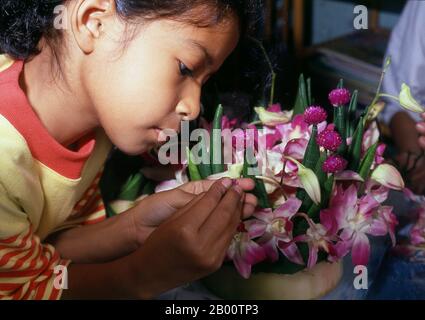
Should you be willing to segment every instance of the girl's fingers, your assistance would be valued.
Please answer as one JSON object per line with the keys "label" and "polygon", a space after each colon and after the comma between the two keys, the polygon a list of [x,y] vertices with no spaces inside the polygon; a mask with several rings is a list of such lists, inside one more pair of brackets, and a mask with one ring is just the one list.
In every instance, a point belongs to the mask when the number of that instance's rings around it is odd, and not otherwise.
{"label": "girl's fingers", "polygon": [[[187,183],[180,187],[179,189],[189,193],[198,194],[207,192],[212,186],[216,181],[210,180],[202,180],[200,181],[195,181]],[[239,179],[235,180],[237,185],[238,185],[245,191],[250,191],[254,189],[255,185],[254,181],[252,179],[248,179],[244,178],[245,179]]]}
{"label": "girl's fingers", "polygon": [[256,207],[257,206],[253,206],[255,205],[245,203],[243,209],[243,219],[246,219],[250,217],[254,214]]}
{"label": "girl's fingers", "polygon": [[[199,201],[195,204],[180,217],[183,219],[187,219],[194,226],[200,228],[210,215],[216,208],[220,203],[222,199],[226,194],[232,185],[232,181],[229,179],[222,179],[215,182],[207,192],[203,195]],[[191,213],[196,212],[196,215]]]}
{"label": "girl's fingers", "polygon": [[421,116],[424,121],[425,121],[425,113],[422,113]]}
{"label": "girl's fingers", "polygon": [[255,184],[254,180],[247,178],[242,178],[244,179],[240,179],[236,180],[236,184],[241,187],[243,191],[250,191],[254,189],[255,188]]}
{"label": "girl's fingers", "polygon": [[194,198],[188,203],[182,209],[178,211],[167,220],[167,222],[175,220],[183,215],[187,212],[196,204],[201,200],[204,195],[204,193],[201,193],[201,194],[194,196]]}
{"label": "girl's fingers", "polygon": [[230,227],[235,229],[239,222],[242,218],[242,210],[244,199],[244,195],[242,189],[237,186],[228,191],[215,209],[211,213],[205,221],[201,227],[200,233],[205,235],[207,239],[214,241],[218,240],[223,235],[223,231]]}
{"label": "girl's fingers", "polygon": [[[237,232],[237,228],[241,221],[238,217],[238,215],[234,215],[231,220],[225,228],[225,229],[221,231],[220,236],[211,245],[212,248],[217,252],[222,254],[222,260],[224,261],[227,251],[230,245],[233,238]],[[237,212],[241,212],[242,208],[242,202],[239,202],[238,206],[237,207]]]}

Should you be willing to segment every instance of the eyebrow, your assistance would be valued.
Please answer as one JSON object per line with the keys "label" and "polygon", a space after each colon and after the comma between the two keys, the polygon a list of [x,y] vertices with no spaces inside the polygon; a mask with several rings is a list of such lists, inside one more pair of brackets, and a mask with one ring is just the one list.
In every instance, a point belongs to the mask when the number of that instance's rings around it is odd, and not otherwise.
{"label": "eyebrow", "polygon": [[194,40],[188,40],[188,43],[192,46],[197,48],[203,52],[207,61],[207,63],[209,66],[213,65],[213,59],[211,55],[208,51],[203,45],[198,42]]}

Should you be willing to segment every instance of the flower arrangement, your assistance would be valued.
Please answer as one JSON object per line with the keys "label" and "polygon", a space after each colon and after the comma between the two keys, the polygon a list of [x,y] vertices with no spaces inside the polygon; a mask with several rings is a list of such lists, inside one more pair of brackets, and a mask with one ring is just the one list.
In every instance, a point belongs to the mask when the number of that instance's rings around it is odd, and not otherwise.
{"label": "flower arrangement", "polygon": [[[213,164],[197,161],[205,156],[189,152],[187,166],[179,173],[180,177],[187,170],[189,180],[250,177],[256,180],[255,193],[259,200],[259,207],[253,217],[241,223],[229,248],[227,256],[243,278],[249,278],[254,266],[261,272],[293,273],[306,268],[312,268],[321,260],[338,261],[351,252],[353,265],[367,265],[370,253],[369,236],[384,236],[388,234],[395,245],[395,228],[398,222],[390,207],[383,204],[387,198],[389,190],[401,190],[405,188],[402,177],[395,167],[385,162],[383,156],[386,146],[379,142],[380,135],[376,119],[383,107],[378,98],[387,97],[398,100],[401,106],[412,111],[422,112],[423,108],[414,100],[407,85],[403,84],[399,97],[390,96],[380,92],[382,80],[389,63],[388,59],[374,100],[365,112],[357,116],[357,90],[352,94],[345,88],[342,79],[337,88],[329,93],[329,103],[334,112],[332,116],[321,106],[314,104],[311,95],[310,82],[300,75],[298,95],[293,110],[284,112],[279,104],[255,108],[257,120],[251,123],[243,123],[236,127],[237,119],[231,120],[224,116],[222,106],[218,107],[213,124],[204,126],[211,132],[211,141],[206,149]],[[225,130],[232,133],[232,155],[230,164],[221,162],[222,141]],[[171,183],[175,185],[177,181],[169,182],[159,185],[157,192]],[[242,139],[243,143],[237,147],[236,138]],[[248,173],[255,167],[256,173]]]}
{"label": "flower arrangement", "polygon": [[[230,178],[252,178],[255,182],[254,193],[259,201],[257,210],[252,217],[240,223],[227,253],[228,264],[232,263],[242,277],[248,279],[254,273],[294,274],[305,269],[312,269],[321,261],[336,262],[351,253],[353,265],[367,265],[370,254],[369,236],[389,236],[395,246],[395,229],[398,223],[392,207],[384,205],[390,190],[406,190],[402,177],[396,168],[384,160],[385,145],[381,141],[376,119],[383,106],[379,99],[385,97],[398,100],[402,107],[417,112],[425,110],[412,98],[408,85],[403,84],[399,97],[386,95],[380,92],[382,80],[389,63],[389,58],[385,65],[375,98],[367,109],[359,114],[356,90],[352,93],[344,87],[342,80],[329,94],[329,106],[325,108],[314,103],[311,94],[310,82],[300,75],[297,99],[292,110],[284,110],[277,104],[255,108],[256,118],[250,123],[240,123],[239,119],[229,119],[223,115],[222,105],[217,108],[212,124],[204,122],[203,127],[209,135],[202,134],[198,146],[187,150],[183,168],[176,172],[176,179],[161,183],[156,187],[155,193],[171,189],[191,180]],[[414,238],[423,241],[423,235],[415,231]]]}

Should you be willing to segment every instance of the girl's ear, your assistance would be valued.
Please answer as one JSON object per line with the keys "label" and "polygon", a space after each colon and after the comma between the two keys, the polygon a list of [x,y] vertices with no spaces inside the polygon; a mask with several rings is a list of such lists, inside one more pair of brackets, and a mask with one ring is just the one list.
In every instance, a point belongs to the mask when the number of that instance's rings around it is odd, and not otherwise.
{"label": "girl's ear", "polygon": [[74,7],[72,9],[70,24],[76,41],[80,49],[87,54],[91,53],[94,49],[96,40],[100,38],[101,35],[108,17],[115,14],[115,0],[77,0]]}

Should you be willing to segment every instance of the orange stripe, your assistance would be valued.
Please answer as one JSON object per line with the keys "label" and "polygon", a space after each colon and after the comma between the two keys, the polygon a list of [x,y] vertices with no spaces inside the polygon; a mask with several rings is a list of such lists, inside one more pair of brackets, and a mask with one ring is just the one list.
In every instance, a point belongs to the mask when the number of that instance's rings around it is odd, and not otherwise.
{"label": "orange stripe", "polygon": [[[22,253],[24,251],[20,250],[16,250],[4,255],[3,256],[0,260],[0,267],[5,265],[14,257]],[[33,245],[27,250],[32,253],[35,249],[35,246]],[[33,242],[34,242],[33,238],[32,241]],[[25,243],[24,247],[26,245]],[[21,248],[16,248],[19,249]],[[1,250],[0,253],[1,255]]]}
{"label": "orange stripe", "polygon": [[[12,247],[16,248],[20,248],[24,247],[29,237],[32,233],[32,228],[29,228],[29,229],[28,233],[24,236],[19,244],[20,245],[15,245]],[[0,250],[9,249],[11,248],[10,244],[14,243],[5,242],[11,239],[10,237],[9,239],[5,241],[1,240],[0,241]],[[15,237],[14,236],[16,242],[17,238],[21,235],[19,235]],[[2,245],[1,243],[5,243],[9,245]]]}
{"label": "orange stripe", "polygon": [[33,236],[31,243],[32,241],[31,249],[29,249],[26,255],[18,259],[15,263],[10,269],[12,270],[19,269],[25,262],[29,260],[32,255],[37,249],[36,242]]}
{"label": "orange stripe", "polygon": [[37,290],[35,297],[35,300],[41,300],[43,297],[46,290],[47,283],[49,282],[49,279],[44,280],[42,283],[38,285]]}
{"label": "orange stripe", "polygon": [[59,257],[56,253],[52,258],[50,262],[43,264],[40,268],[32,270],[20,270],[4,272],[0,270],[0,278],[21,277],[37,276],[39,275],[50,266],[54,264],[59,260]]}

